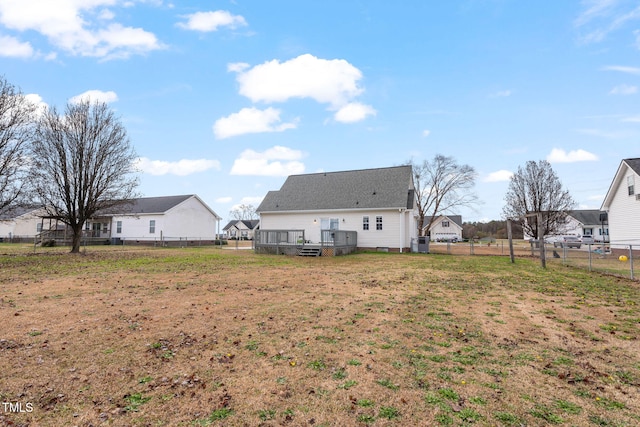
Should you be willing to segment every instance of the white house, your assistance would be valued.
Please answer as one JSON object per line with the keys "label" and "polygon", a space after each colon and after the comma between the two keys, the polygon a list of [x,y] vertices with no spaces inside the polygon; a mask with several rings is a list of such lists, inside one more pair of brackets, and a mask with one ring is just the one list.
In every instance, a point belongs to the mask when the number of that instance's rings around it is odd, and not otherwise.
{"label": "white house", "polygon": [[459,215],[442,215],[437,217],[436,217],[429,231],[431,241],[452,240],[462,240],[462,233],[463,229],[462,222],[462,217]]}
{"label": "white house", "polygon": [[17,239],[23,239],[27,238],[31,239],[42,230],[43,224],[42,216],[44,216],[44,210],[32,207],[17,207],[0,215],[0,237],[5,241],[9,241]]}
{"label": "white house", "polygon": [[216,238],[220,217],[196,195],[181,195],[177,196],[151,197],[134,199],[129,203],[100,213],[86,224],[86,228],[91,231],[91,236],[95,238],[109,238],[117,240],[154,241],[187,240],[212,240]]}
{"label": "white house", "polygon": [[605,219],[601,215],[604,213],[599,210],[575,210],[568,212],[565,224],[563,226],[559,234],[568,235],[574,235],[578,237],[592,237],[596,242],[609,241],[608,234],[608,225]]}
{"label": "white house", "polygon": [[227,238],[233,239],[248,240],[252,240],[254,236],[255,231],[259,228],[260,220],[232,220],[222,229]]}
{"label": "white house", "polygon": [[393,251],[408,251],[411,246],[411,239],[417,237],[416,207],[412,169],[410,165],[396,167],[307,174],[289,176],[279,191],[269,191],[256,211],[260,214],[260,225],[261,233],[270,230],[304,230],[306,240],[311,243],[319,243],[321,239],[321,230],[344,230],[357,232],[357,247],[373,249],[384,248]]}
{"label": "white house", "polygon": [[615,175],[603,202],[601,209],[608,213],[608,221],[611,246],[640,245],[640,158],[631,158],[622,160]]}

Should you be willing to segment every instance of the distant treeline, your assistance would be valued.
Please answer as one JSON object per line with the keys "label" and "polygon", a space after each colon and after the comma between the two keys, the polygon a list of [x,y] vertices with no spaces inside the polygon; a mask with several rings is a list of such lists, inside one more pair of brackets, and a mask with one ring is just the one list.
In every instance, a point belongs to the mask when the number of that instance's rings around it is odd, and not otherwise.
{"label": "distant treeline", "polygon": [[[494,221],[496,220],[485,223],[483,222],[467,222],[463,223],[463,238],[468,239],[476,238],[481,239],[487,237],[492,237],[498,239],[505,239],[508,237],[507,232],[507,224],[506,220],[500,221]],[[523,239],[523,232],[521,224],[516,222],[512,222],[512,235],[513,239]]]}

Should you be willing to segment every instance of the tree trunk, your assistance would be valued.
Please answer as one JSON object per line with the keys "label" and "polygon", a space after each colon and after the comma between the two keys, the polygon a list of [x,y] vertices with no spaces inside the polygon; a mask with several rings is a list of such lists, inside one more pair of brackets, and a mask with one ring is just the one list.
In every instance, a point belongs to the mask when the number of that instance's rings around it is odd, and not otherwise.
{"label": "tree trunk", "polygon": [[82,226],[77,226],[79,227],[72,227],[73,234],[72,237],[72,246],[71,253],[78,253],[80,252],[80,248],[82,235]]}

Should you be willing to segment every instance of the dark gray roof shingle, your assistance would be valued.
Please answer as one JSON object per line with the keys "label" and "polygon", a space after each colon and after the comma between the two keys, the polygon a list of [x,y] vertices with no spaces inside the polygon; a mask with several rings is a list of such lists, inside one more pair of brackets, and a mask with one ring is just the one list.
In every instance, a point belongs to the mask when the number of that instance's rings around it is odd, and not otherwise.
{"label": "dark gray roof shingle", "polygon": [[134,199],[122,205],[118,206],[99,212],[100,215],[116,215],[120,214],[124,215],[139,214],[143,213],[148,214],[163,213],[194,196],[192,195],[180,195],[176,196],[148,197]]}
{"label": "dark gray roof shingle", "polygon": [[640,175],[640,158],[634,158],[630,159],[624,159],[624,161],[636,174]]}
{"label": "dark gray roof shingle", "polygon": [[289,176],[284,183],[279,191],[269,191],[258,208],[258,212],[325,210],[338,209],[413,208],[413,190],[412,169],[409,165],[393,167],[296,175]]}
{"label": "dark gray roof shingle", "polygon": [[591,225],[600,224],[600,217],[601,211],[597,209],[592,210],[577,210],[569,211],[568,214],[575,219],[581,223],[585,225]]}

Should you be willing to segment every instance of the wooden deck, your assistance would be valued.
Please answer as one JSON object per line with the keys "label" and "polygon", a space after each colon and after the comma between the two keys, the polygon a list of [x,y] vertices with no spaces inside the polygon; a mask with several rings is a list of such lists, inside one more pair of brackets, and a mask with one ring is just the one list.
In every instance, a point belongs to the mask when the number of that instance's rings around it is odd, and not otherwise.
{"label": "wooden deck", "polygon": [[322,240],[320,243],[313,243],[305,239],[305,234],[304,230],[257,230],[254,241],[255,253],[261,253],[282,254],[296,256],[332,256],[345,255],[354,252],[357,248],[357,233],[354,231],[336,230],[321,230]]}

